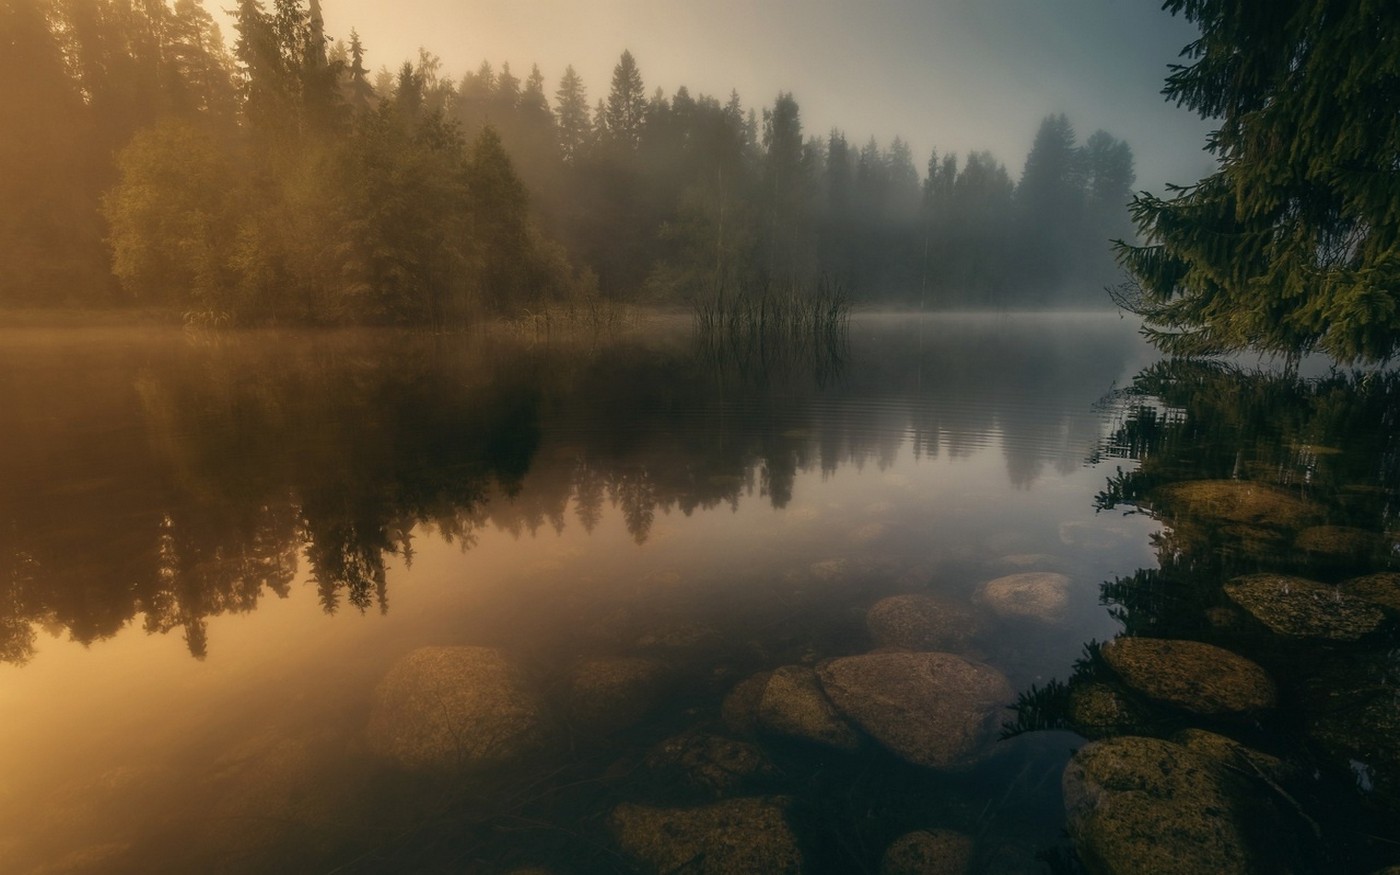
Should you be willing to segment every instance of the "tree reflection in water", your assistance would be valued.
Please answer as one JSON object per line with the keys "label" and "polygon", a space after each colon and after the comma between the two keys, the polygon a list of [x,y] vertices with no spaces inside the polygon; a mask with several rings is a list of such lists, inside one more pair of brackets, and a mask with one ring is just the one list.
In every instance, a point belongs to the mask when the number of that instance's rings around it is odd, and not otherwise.
{"label": "tree reflection in water", "polygon": [[[889,462],[907,434],[918,456],[967,456],[994,433],[1004,434],[1008,473],[1016,485],[1029,485],[1047,461],[1063,472],[1083,463],[1073,448],[1047,458],[1044,446],[1092,444],[1095,426],[1073,416],[1082,387],[1120,369],[1132,345],[1119,330],[1088,333],[1076,322],[935,324],[917,331],[876,321],[796,348],[733,351],[680,329],[657,341],[528,343],[508,337],[443,338],[405,333],[262,333],[190,338],[177,333],[60,335],[7,344],[0,407],[14,413],[0,465],[0,660],[23,663],[33,652],[36,624],[86,644],[114,635],[139,614],[148,632],[181,630],[194,656],[205,655],[207,618],[254,609],[267,593],[284,598],[303,558],[325,611],[389,609],[387,560],[413,561],[413,539],[429,532],[468,548],[483,525],[517,533],[563,528],[570,514],[590,532],[610,505],[617,508],[635,542],[645,543],[658,514],[737,505],[746,498],[787,506],[799,471]],[[1033,411],[1000,401],[1034,399]],[[981,401],[968,403],[972,376]]]}
{"label": "tree reflection in water", "polygon": [[[1144,369],[1113,401],[1123,413],[1095,460],[1130,459],[1137,465],[1117,472],[1094,500],[1099,512],[1148,513],[1165,523],[1153,540],[1158,564],[1103,583],[1100,599],[1122,624],[1125,636],[1207,642],[1246,656],[1268,669],[1279,687],[1280,709],[1246,719],[1208,718],[1162,704],[1111,670],[1092,641],[1070,678],[1023,692],[1013,732],[1064,726],[1088,736],[1145,735],[1167,737],[1191,727],[1212,729],[1284,760],[1288,780],[1258,778],[1254,791],[1283,812],[1269,826],[1295,821],[1309,828],[1288,831],[1284,852],[1322,871],[1368,871],[1394,856],[1386,837],[1400,812],[1400,738],[1395,731],[1397,671],[1393,658],[1393,621],[1355,641],[1320,637],[1306,614],[1280,620],[1281,607],[1231,598],[1230,580],[1265,573],[1317,581],[1328,602],[1364,597],[1391,611],[1400,603],[1400,577],[1369,577],[1364,589],[1352,579],[1394,570],[1400,561],[1400,429],[1400,373],[1337,373],[1306,380],[1290,372],[1250,371],[1217,362],[1169,360]],[[1286,619],[1309,625],[1291,632]]]}

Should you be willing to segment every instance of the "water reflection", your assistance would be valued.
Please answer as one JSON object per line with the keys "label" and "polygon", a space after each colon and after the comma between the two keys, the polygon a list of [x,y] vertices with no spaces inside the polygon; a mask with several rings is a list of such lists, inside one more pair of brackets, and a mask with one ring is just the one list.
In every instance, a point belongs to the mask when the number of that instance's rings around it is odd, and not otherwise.
{"label": "water reflection", "polygon": [[[1067,682],[1032,688],[1021,698],[1019,729],[1067,727],[1093,738],[1114,737],[1120,765],[1148,735],[1175,744],[1152,749],[1159,762],[1200,755],[1219,766],[1226,798],[1215,822],[1243,824],[1222,846],[1268,871],[1364,872],[1397,862],[1393,828],[1400,816],[1400,733],[1394,622],[1400,597],[1400,521],[1396,517],[1400,486],[1400,373],[1335,373],[1312,379],[1209,362],[1163,361],[1145,369],[1119,397],[1123,418],[1100,448],[1101,458],[1130,460],[1094,499],[1100,512],[1147,513],[1166,524],[1151,540],[1157,563],[1103,583],[1101,599],[1123,626],[1124,636],[1105,648],[1092,642]],[[1133,853],[1104,835],[1128,826],[1087,804],[1070,825],[1081,845],[1120,861]],[[1198,826],[1164,806],[1152,812],[1157,825],[1139,824],[1142,847],[1171,831],[1187,835]],[[1150,672],[1139,670],[1133,651],[1152,652]],[[1243,680],[1262,670],[1262,681]]]}
{"label": "water reflection", "polygon": [[801,472],[871,464],[885,470],[907,439],[916,456],[960,458],[999,442],[1012,484],[1027,488],[1045,467],[1072,471],[1098,436],[1098,418],[1085,414],[1084,399],[1109,386],[1137,349],[1125,332],[1100,320],[926,320],[910,331],[900,320],[859,321],[842,343],[789,354],[727,356],[676,327],[659,342],[532,344],[499,337],[444,339],[403,334],[257,334],[210,338],[175,335],[16,335],[4,344],[0,408],[11,412],[0,468],[0,660],[24,663],[34,652],[36,629],[61,630],[84,645],[114,635],[138,616],[149,633],[180,631],[195,657],[206,655],[208,618],[253,610],[264,597],[285,598],[303,560],[324,611],[390,609],[389,558],[411,565],[417,539],[430,534],[469,548],[485,526],[519,535],[576,523],[591,532],[608,506],[618,509],[637,544],[646,542],[658,516],[758,502],[785,509]]}

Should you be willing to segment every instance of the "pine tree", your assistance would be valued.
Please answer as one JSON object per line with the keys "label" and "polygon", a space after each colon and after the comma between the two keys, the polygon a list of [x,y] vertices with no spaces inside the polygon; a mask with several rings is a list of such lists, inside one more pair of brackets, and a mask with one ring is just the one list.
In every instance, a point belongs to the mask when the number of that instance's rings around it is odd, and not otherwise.
{"label": "pine tree", "polygon": [[51,305],[92,290],[104,291],[101,238],[92,191],[86,183],[89,168],[84,146],[90,137],[90,121],[78,88],[65,69],[63,49],[50,25],[51,3],[28,0],[0,3],[0,75],[7,84],[6,100],[0,101],[0,249],[0,305]]}
{"label": "pine tree", "polygon": [[807,233],[810,177],[804,157],[804,145],[799,106],[790,93],[780,92],[771,110],[764,110],[763,200],[769,277],[775,281],[791,283],[805,278],[811,265],[810,240]]}
{"label": "pine tree", "polygon": [[495,83],[495,99],[499,106],[508,111],[514,110],[519,103],[521,96],[521,84],[519,78],[512,74],[509,61],[503,63]]}
{"label": "pine tree", "polygon": [[555,95],[555,106],[560,153],[566,163],[577,165],[591,136],[592,127],[589,114],[586,91],[582,81],[571,65],[566,68]]}
{"label": "pine tree", "polygon": [[642,78],[631,52],[624,50],[614,70],[611,87],[606,106],[606,132],[611,143],[625,150],[635,151],[640,143],[647,107],[647,100]]}
{"label": "pine tree", "polygon": [[1020,245],[1025,259],[1027,293],[1034,303],[1043,303],[1069,280],[1077,264],[1083,219],[1083,176],[1081,158],[1074,129],[1064,114],[1052,114],[1042,120],[1027,158],[1015,195],[1019,215]]}
{"label": "pine tree", "polygon": [[1199,26],[1202,35],[1183,52],[1192,62],[1176,68],[1166,81],[1167,97],[1221,123],[1207,143],[1219,162],[1216,172],[1192,186],[1171,188],[1167,199],[1143,193],[1131,208],[1146,245],[1119,244],[1120,258],[1139,284],[1127,304],[1147,318],[1147,335],[1170,352],[1206,352],[1247,347],[1295,356],[1316,349],[1343,360],[1385,360],[1400,351],[1400,113],[1400,4],[1351,0],[1279,0],[1244,15],[1239,3],[1221,0],[1169,0],[1163,7]]}
{"label": "pine tree", "polygon": [[350,64],[347,70],[349,75],[348,102],[355,111],[363,111],[372,104],[374,97],[374,90],[369,83],[367,77],[368,71],[363,64],[364,54],[364,47],[356,30],[352,29],[349,51]]}

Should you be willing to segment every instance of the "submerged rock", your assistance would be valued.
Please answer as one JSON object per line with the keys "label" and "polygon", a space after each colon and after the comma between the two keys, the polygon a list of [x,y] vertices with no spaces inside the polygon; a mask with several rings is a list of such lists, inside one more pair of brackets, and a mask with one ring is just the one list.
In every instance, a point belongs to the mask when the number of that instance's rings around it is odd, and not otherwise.
{"label": "submerged rock", "polygon": [[1381,550],[1383,542],[1378,534],[1358,528],[1330,525],[1308,527],[1299,532],[1294,542],[1295,548],[1320,558],[1336,560],[1353,560],[1371,556]]}
{"label": "submerged rock", "polygon": [[576,726],[587,731],[610,732],[635,724],[655,706],[665,686],[667,667],[659,661],[642,657],[604,657],[585,661],[571,673],[568,683],[568,696],[571,715]]}
{"label": "submerged rock", "polygon": [[1179,873],[1183,875],[1220,875],[1261,872],[1248,845],[1240,813],[1216,764],[1183,746],[1152,738],[1125,736],[1088,744],[1071,759],[1062,780],[1068,828],[1085,868],[1097,875],[1136,875],[1140,873]]}
{"label": "submerged rock", "polygon": [[645,763],[649,771],[662,782],[671,786],[678,786],[706,796],[723,796],[754,789],[776,775],[776,769],[767,754],[753,744],[702,731],[691,731],[663,740],[648,753]]}
{"label": "submerged rock", "polygon": [[1051,572],[1023,572],[1002,577],[983,583],[975,592],[974,599],[1004,618],[1016,619],[1027,618],[1048,621],[1056,621],[1068,606],[1070,581],[1065,575]]}
{"label": "submerged rock", "polygon": [[1075,731],[1088,738],[1117,734],[1141,727],[1145,722],[1145,716],[1114,687],[1104,683],[1074,684],[1069,695],[1069,718]]}
{"label": "submerged rock", "polygon": [[498,766],[517,759],[539,748],[544,736],[538,701],[524,687],[518,672],[498,650],[482,647],[424,647],[413,651],[395,663],[376,690],[366,735],[371,749],[411,769],[482,768]]}
{"label": "submerged rock", "polygon": [[693,873],[697,875],[798,874],[803,868],[803,857],[796,838],[786,819],[786,801],[779,798],[747,798],[728,800],[700,807],[677,809],[624,804],[614,810],[609,822],[621,851],[641,864],[645,871],[660,873]]}
{"label": "submerged rock", "polygon": [[948,768],[962,765],[974,758],[994,736],[1016,695],[999,670],[946,653],[913,653],[885,652],[835,659],[819,667],[818,674],[825,692],[841,713],[895,754],[913,763],[933,768]]}
{"label": "submerged rock", "polygon": [[1252,749],[1226,736],[1196,728],[1190,728],[1175,733],[1171,740],[1200,755],[1224,766],[1239,769],[1247,773],[1254,771],[1274,781],[1283,780],[1286,769],[1283,762],[1276,757]]}
{"label": "submerged rock", "polygon": [[1229,714],[1273,707],[1276,701],[1275,684],[1261,666],[1235,653],[1216,646],[1194,641],[1123,637],[1104,645],[1100,650],[1103,658],[1128,686],[1148,697],[1199,714]]}
{"label": "submerged rock", "polygon": [[1185,515],[1202,517],[1216,521],[1267,527],[1301,528],[1315,522],[1321,515],[1318,506],[1282,489],[1261,482],[1230,480],[1200,480],[1170,484],[1159,488],[1153,492],[1154,504]]}
{"label": "submerged rock", "polygon": [[893,596],[880,600],[867,612],[866,623],[876,647],[892,648],[917,651],[964,651],[977,631],[977,616],[969,607],[959,602],[930,595],[910,594]]}
{"label": "submerged rock", "polygon": [[1393,611],[1400,612],[1400,573],[1377,573],[1351,579],[1342,584],[1341,589],[1344,594],[1363,599]]}
{"label": "submerged rock", "polygon": [[803,666],[787,666],[771,672],[757,706],[756,723],[763,731],[798,738],[840,750],[853,751],[860,747],[860,738],[839,714],[824,692],[815,671]]}
{"label": "submerged rock", "polygon": [[760,672],[745,679],[734,686],[723,701],[721,709],[722,722],[727,730],[738,735],[751,736],[759,730],[758,709],[772,672]]}
{"label": "submerged rock", "polygon": [[1346,642],[1355,641],[1377,630],[1385,621],[1385,614],[1371,602],[1347,594],[1337,587],[1300,578],[1271,574],[1257,574],[1236,578],[1225,585],[1224,590],[1228,597],[1278,635],[1293,638]]}
{"label": "submerged rock", "polygon": [[899,837],[886,849],[880,864],[880,875],[966,875],[970,865],[973,846],[972,837],[950,830],[937,829],[916,831]]}

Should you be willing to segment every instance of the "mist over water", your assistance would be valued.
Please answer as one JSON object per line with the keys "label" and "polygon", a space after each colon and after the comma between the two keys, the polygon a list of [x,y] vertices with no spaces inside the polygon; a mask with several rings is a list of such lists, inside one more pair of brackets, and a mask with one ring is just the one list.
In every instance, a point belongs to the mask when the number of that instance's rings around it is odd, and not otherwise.
{"label": "mist over water", "polygon": [[850,873],[1384,873],[1400,867],[1400,556],[1395,196],[1394,11],[1386,4],[1284,4],[1275,15],[1240,15],[1239,3],[999,2],[502,2],[247,0],[217,10],[198,0],[0,0],[0,470],[0,871],[20,873]]}
{"label": "mist over water", "polygon": [[[885,593],[929,590],[965,602],[1007,555],[1045,553],[1075,581],[1066,621],[1043,628],[990,625],[980,645],[1020,687],[1067,671],[1087,634],[1103,637],[1114,629],[1096,606],[1096,581],[1147,561],[1141,539],[1152,525],[1095,516],[1087,498],[1104,477],[1087,462],[1115,414],[1094,404],[1150,356],[1117,317],[859,318],[835,357],[715,363],[680,321],[646,341],[538,344],[488,335],[469,342],[387,334],[255,334],[202,340],[171,332],[105,332],[6,345],[6,408],[30,411],[14,425],[6,466],[4,554],[15,612],[6,624],[7,696],[30,717],[7,728],[13,760],[11,858],[19,869],[60,858],[80,836],[113,872],[163,866],[262,869],[296,838],[296,859],[315,869],[372,847],[388,855],[458,853],[434,818],[456,822],[477,853],[516,856],[532,845],[475,834],[458,799],[401,788],[414,801],[402,819],[369,802],[387,773],[362,739],[373,692],[395,660],[423,644],[489,646],[510,654],[568,721],[563,678],[591,657],[645,654],[689,681],[667,692],[646,723],[601,739],[582,728],[477,802],[506,816],[511,789],[541,768],[602,769],[598,759],[646,749],[691,722],[716,719],[726,687],[761,668],[861,650],[864,609]],[[549,802],[558,829],[580,829],[637,776],[593,797]],[[175,857],[158,836],[173,828],[192,832]],[[428,831],[416,845],[394,844],[404,828]],[[147,801],[135,812],[119,802],[137,787]],[[69,812],[56,822],[34,820],[33,811]]]}

